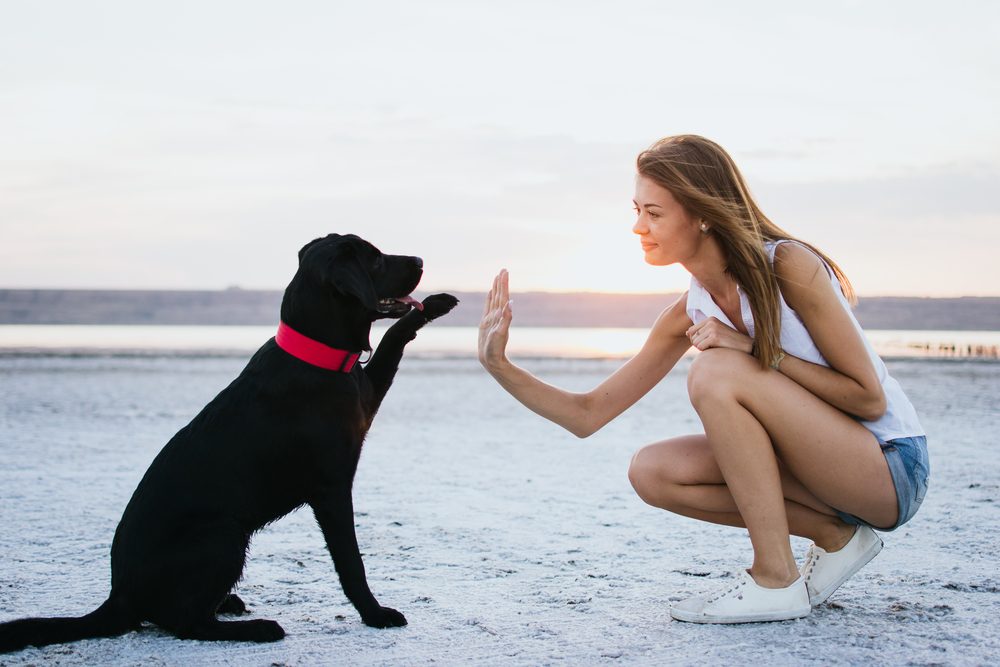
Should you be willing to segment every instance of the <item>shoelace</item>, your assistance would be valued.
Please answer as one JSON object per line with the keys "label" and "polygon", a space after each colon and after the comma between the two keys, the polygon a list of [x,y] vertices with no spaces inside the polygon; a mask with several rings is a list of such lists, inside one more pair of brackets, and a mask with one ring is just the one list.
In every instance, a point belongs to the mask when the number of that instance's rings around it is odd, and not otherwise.
{"label": "shoelace", "polygon": [[[746,584],[746,580],[741,578],[741,580],[737,583],[732,585],[724,591],[709,599],[706,603],[713,603],[732,594],[741,588]],[[738,599],[742,599],[741,595]]]}
{"label": "shoelace", "polygon": [[816,565],[822,556],[822,555],[813,544],[809,549],[807,553],[805,565],[803,569],[803,574],[806,581],[809,581]]}

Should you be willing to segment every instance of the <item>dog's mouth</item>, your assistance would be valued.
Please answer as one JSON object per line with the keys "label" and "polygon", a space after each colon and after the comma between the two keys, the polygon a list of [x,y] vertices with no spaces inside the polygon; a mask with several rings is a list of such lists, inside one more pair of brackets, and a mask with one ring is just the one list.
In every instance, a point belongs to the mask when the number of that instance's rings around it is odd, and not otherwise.
{"label": "dog's mouth", "polygon": [[423,310],[423,304],[411,296],[403,296],[405,297],[387,298],[382,299],[377,302],[377,310],[380,314],[387,315],[400,315],[409,311],[411,307],[419,310]]}

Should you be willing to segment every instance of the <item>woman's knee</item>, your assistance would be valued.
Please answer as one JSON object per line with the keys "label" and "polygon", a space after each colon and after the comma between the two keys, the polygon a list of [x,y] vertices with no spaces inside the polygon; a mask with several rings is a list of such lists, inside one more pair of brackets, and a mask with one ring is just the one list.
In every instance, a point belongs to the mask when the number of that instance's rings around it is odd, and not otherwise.
{"label": "woman's knee", "polygon": [[636,452],[631,459],[628,470],[628,478],[634,490],[642,497],[643,490],[646,486],[649,472],[645,454],[644,453],[647,448],[644,447]]}
{"label": "woman's knee", "polygon": [[748,360],[754,360],[750,356],[738,351],[719,348],[713,348],[699,353],[692,362],[687,374],[687,386],[689,397],[695,407],[705,402],[723,398],[731,398],[738,387],[745,382]]}
{"label": "woman's knee", "polygon": [[663,445],[649,445],[637,451],[631,460],[628,471],[628,478],[634,490],[641,499],[648,504],[667,509],[673,494],[671,492],[677,483],[676,470],[663,459],[662,452],[658,451]]}

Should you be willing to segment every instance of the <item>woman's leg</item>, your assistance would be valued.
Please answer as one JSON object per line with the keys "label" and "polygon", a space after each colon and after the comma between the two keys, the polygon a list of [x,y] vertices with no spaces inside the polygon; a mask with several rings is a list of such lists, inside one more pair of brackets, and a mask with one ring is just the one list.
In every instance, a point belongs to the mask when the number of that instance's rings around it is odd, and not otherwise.
{"label": "woman's leg", "polygon": [[[733,524],[739,520],[749,530],[754,549],[753,576],[761,586],[785,586],[798,576],[788,539],[790,520],[797,532],[807,532],[809,523],[819,519],[824,506],[834,507],[858,516],[875,525],[892,525],[897,517],[895,490],[884,458],[872,434],[852,418],[830,406],[776,371],[762,370],[752,356],[718,348],[701,353],[692,365],[688,379],[689,395],[706,429],[706,442],[740,518],[726,515],[725,496],[702,488],[685,497],[692,505],[688,514],[703,513],[699,518]],[[811,500],[782,482],[779,459],[793,478],[810,493]],[[786,485],[792,497],[786,501]]]}
{"label": "woman's leg", "polygon": [[[638,495],[648,504],[684,516],[725,526],[746,527],[704,435],[688,435],[648,445],[635,453],[629,468],[629,478]],[[854,527],[842,521],[832,509],[813,495],[779,462],[782,489],[790,533],[810,539],[826,551],[836,551],[848,541],[854,532]]]}

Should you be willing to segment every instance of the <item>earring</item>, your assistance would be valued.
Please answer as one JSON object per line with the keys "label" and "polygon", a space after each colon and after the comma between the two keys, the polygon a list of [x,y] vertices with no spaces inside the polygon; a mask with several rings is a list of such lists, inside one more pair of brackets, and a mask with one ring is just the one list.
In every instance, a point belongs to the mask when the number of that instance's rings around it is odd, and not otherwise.
{"label": "earring", "polygon": [[704,222],[701,222],[700,227],[701,232],[706,233],[707,233],[708,229],[709,229],[708,225]]}

